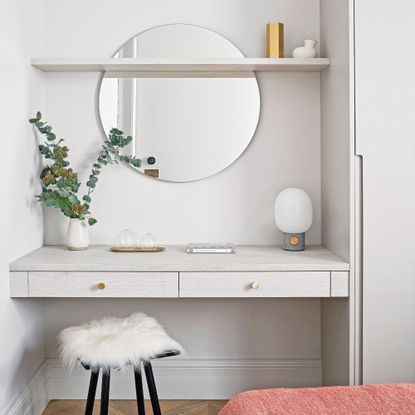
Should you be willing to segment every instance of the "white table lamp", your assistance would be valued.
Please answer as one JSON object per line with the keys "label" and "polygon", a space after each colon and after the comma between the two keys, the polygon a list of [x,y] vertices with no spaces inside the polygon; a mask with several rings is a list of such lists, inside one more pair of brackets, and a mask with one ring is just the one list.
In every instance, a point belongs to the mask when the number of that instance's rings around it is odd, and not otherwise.
{"label": "white table lamp", "polygon": [[304,190],[297,188],[288,188],[279,193],[275,201],[275,221],[277,226],[283,233],[283,249],[290,251],[303,251],[305,248],[305,233],[310,227],[312,223],[313,213],[312,202],[310,197]]}

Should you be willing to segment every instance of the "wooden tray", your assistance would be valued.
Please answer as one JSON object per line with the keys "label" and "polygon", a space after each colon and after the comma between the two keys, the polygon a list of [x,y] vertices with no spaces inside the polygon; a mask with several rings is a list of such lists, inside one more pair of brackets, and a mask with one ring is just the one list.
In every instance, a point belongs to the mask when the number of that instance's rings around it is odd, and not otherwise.
{"label": "wooden tray", "polygon": [[148,248],[142,247],[124,247],[126,248],[118,247],[111,247],[111,251],[114,252],[119,252],[126,253],[124,252],[135,253],[144,253],[157,252],[161,252],[165,250],[165,247],[157,246]]}

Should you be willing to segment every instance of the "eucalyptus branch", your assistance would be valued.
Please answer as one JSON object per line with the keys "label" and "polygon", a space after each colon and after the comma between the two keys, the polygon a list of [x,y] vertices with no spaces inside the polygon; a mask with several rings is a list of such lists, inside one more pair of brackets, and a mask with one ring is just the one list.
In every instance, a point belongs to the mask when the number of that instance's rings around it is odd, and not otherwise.
{"label": "eucalyptus branch", "polygon": [[131,136],[124,137],[122,131],[115,128],[111,129],[108,137],[101,149],[96,160],[93,165],[87,183],[87,192],[80,201],[77,195],[80,185],[77,174],[70,166],[68,159],[69,148],[60,144],[65,140],[57,138],[50,125],[42,121],[42,114],[38,111],[35,117],[29,120],[45,138],[44,142],[38,146],[39,151],[47,161],[51,159],[52,163],[44,167],[40,176],[42,183],[42,195],[35,195],[40,202],[44,202],[46,207],[57,207],[65,216],[82,220],[87,219],[90,226],[98,221],[91,216],[89,209],[91,201],[91,196],[96,186],[101,169],[106,165],[120,162],[125,162],[136,168],[141,167],[141,160],[129,155],[123,155],[121,150],[133,141]]}

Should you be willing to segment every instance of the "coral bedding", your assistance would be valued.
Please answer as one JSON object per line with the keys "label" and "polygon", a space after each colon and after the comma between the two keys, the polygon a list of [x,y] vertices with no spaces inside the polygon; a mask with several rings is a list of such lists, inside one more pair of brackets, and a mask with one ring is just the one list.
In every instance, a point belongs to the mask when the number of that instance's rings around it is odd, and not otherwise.
{"label": "coral bedding", "polygon": [[415,384],[387,384],[383,385],[346,386],[336,387],[300,388],[280,388],[243,392],[232,399],[224,406],[219,415],[373,415],[415,415]]}

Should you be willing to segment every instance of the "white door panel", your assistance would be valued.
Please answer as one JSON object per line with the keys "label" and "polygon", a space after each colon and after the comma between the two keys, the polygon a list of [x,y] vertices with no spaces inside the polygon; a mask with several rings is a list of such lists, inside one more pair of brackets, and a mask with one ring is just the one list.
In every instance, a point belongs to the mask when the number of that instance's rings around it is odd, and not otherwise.
{"label": "white door panel", "polygon": [[415,41],[415,1],[356,0],[356,151],[363,156],[363,383],[415,381],[415,56],[413,48]]}

